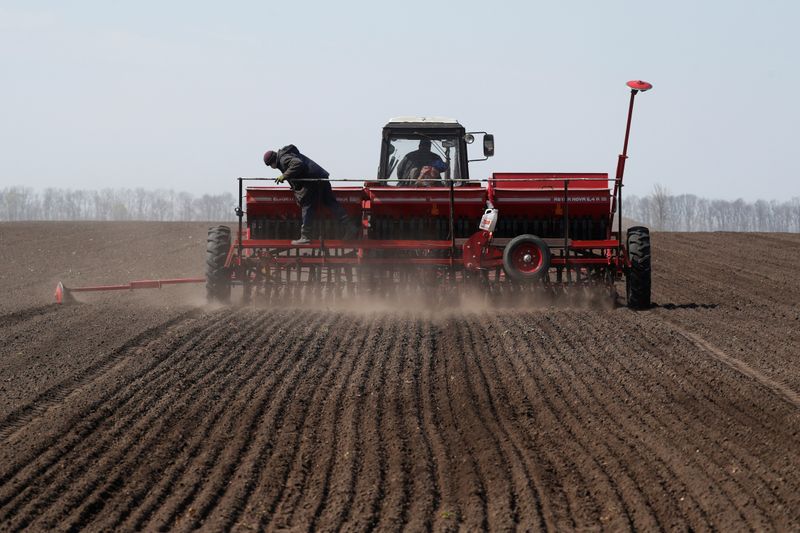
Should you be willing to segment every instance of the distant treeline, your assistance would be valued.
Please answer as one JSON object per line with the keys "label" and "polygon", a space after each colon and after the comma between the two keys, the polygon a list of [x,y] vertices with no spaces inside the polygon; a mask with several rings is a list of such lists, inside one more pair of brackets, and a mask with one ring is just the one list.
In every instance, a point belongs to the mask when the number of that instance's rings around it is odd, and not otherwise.
{"label": "distant treeline", "polygon": [[0,190],[0,221],[43,220],[76,220],[121,221],[138,220],[161,221],[221,221],[234,219],[234,206],[238,205],[237,199],[230,193],[197,196],[187,192],[177,192],[170,190],[120,189],[80,190],[50,188],[38,191],[25,187],[9,187]]}
{"label": "distant treeline", "polygon": [[623,216],[656,230],[671,231],[731,231],[754,232],[800,232],[800,198],[796,197],[782,202],[760,200],[749,202],[739,199],[732,201],[701,198],[691,194],[671,195],[664,186],[656,185],[652,193],[644,197],[623,196]]}
{"label": "distant treeline", "polygon": [[[197,196],[190,193],[167,190],[121,189],[88,190],[50,189],[38,191],[25,187],[10,187],[0,190],[0,221],[41,220],[93,220],[218,221],[234,219],[235,196],[229,193]],[[675,231],[735,231],[800,232],[800,197],[782,202],[758,200],[751,203],[740,199],[732,201],[701,198],[694,195],[671,195],[664,187],[657,185],[652,194],[643,197],[623,196],[623,216],[656,230]]]}

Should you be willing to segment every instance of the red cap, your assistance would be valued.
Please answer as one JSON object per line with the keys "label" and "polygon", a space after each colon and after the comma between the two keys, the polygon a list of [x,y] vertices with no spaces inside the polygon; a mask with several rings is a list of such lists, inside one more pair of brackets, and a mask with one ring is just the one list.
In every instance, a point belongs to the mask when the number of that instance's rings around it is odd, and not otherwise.
{"label": "red cap", "polygon": [[272,151],[273,150],[269,150],[264,154],[263,158],[265,165],[270,166],[271,166],[276,162],[277,156],[276,152]]}

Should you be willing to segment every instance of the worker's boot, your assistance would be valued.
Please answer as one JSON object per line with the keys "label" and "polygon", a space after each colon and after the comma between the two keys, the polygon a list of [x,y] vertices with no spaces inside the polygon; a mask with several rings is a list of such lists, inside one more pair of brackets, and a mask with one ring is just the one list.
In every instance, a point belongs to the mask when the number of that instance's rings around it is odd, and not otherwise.
{"label": "worker's boot", "polygon": [[299,239],[293,240],[291,242],[292,245],[301,245],[310,244],[311,240],[310,230],[302,226],[301,231],[301,235]]}

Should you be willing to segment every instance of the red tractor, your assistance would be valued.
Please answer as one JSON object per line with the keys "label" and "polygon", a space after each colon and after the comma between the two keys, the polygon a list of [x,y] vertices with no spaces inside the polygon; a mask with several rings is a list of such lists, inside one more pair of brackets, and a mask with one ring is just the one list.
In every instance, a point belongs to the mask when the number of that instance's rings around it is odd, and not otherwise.
{"label": "red tractor", "polygon": [[[338,224],[323,210],[318,210],[314,238],[310,244],[291,245],[300,230],[300,210],[290,189],[284,186],[244,186],[245,182],[265,181],[271,178],[239,178],[238,231],[219,225],[209,229],[205,277],[182,280],[147,280],[119,286],[74,289],[70,291],[156,287],[169,283],[206,282],[208,300],[228,302],[233,286],[242,286],[245,300],[298,301],[305,295],[340,297],[365,293],[394,293],[398,289],[416,288],[430,295],[433,288],[474,287],[488,294],[514,295],[592,290],[615,296],[615,281],[626,279],[627,306],[638,309],[650,307],[651,266],[649,230],[642,226],[622,230],[622,184],[635,95],[652,88],[648,82],[630,81],[631,94],[624,143],[614,179],[603,173],[493,173],[489,179],[473,179],[469,173],[468,145],[481,137],[484,161],[494,154],[494,137],[486,132],[468,132],[454,119],[405,117],[391,120],[383,129],[378,175],[375,180],[334,187],[334,195],[360,228],[359,239],[346,241],[337,238]],[[417,154],[424,149],[430,151],[429,164],[421,164]],[[61,299],[66,290],[60,283],[56,299]]]}

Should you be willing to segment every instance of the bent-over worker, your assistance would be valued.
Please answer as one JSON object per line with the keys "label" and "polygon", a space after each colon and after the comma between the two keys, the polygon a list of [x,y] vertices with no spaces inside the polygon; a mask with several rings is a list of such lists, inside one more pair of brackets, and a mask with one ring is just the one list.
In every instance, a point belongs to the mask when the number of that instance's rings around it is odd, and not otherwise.
{"label": "bent-over worker", "polygon": [[269,150],[264,155],[264,163],[268,166],[278,169],[283,173],[275,179],[276,183],[288,182],[294,193],[296,201],[301,209],[302,215],[301,238],[291,241],[292,245],[301,245],[310,243],[312,235],[311,227],[316,210],[320,204],[328,209],[346,229],[344,240],[356,239],[358,232],[358,228],[335,198],[329,180],[329,173],[308,157],[300,153],[295,146],[290,144],[277,151]]}

